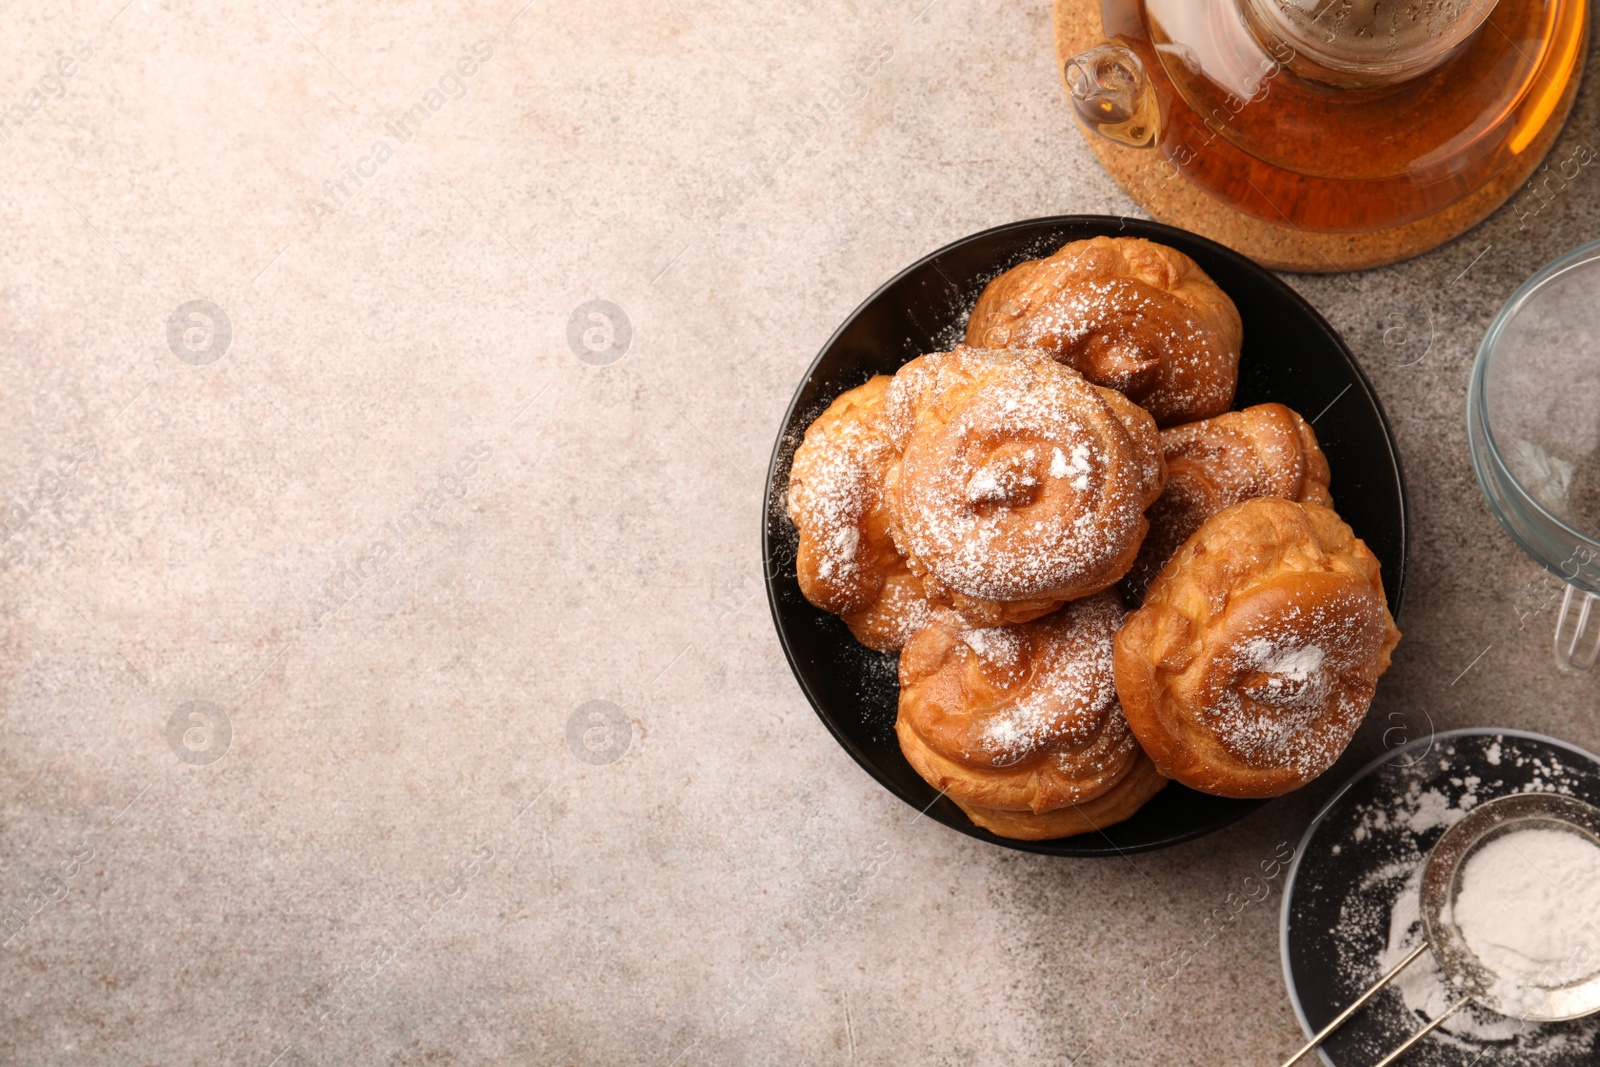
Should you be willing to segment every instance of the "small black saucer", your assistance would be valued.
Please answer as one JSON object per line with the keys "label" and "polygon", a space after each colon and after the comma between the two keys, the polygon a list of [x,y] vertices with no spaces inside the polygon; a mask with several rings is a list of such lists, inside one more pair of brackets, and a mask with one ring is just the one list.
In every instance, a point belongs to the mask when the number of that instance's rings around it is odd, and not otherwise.
{"label": "small black saucer", "polygon": [[[1308,1037],[1330,1022],[1379,976],[1394,904],[1449,824],[1461,817],[1464,798],[1468,808],[1498,797],[1529,791],[1558,792],[1600,807],[1600,757],[1551,738],[1515,730],[1465,729],[1419,739],[1361,770],[1326,806],[1301,840],[1286,883],[1281,924],[1281,944],[1286,985],[1298,1018]],[[1505,1041],[1433,1034],[1405,1055],[1406,1067],[1487,1067],[1505,1062],[1549,1067],[1591,1067],[1600,1062],[1600,1020],[1592,1019],[1530,1027]],[[1395,990],[1388,988],[1326,1041],[1319,1052],[1330,1067],[1368,1067],[1424,1025]]]}

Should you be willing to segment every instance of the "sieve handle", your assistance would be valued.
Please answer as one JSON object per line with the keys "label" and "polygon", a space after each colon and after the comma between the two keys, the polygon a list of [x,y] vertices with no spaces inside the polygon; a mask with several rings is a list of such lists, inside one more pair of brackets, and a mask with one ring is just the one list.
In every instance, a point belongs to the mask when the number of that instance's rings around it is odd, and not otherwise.
{"label": "sieve handle", "polygon": [[1402,1055],[1439,1026],[1446,1020],[1471,1001],[1469,996],[1456,1002],[1398,1047],[1380,1062],[1376,1067],[1389,1067],[1400,1059]]}
{"label": "sieve handle", "polygon": [[[1354,1014],[1363,1007],[1425,951],[1429,949],[1429,943],[1425,938],[1416,948],[1310,1040],[1305,1046],[1283,1063],[1282,1067],[1291,1067],[1316,1048]],[[1447,1013],[1421,1033],[1425,1034],[1446,1017]],[[1395,1055],[1410,1047],[1411,1042],[1407,1042]],[[1378,1067],[1382,1067],[1392,1061],[1392,1056]]]}

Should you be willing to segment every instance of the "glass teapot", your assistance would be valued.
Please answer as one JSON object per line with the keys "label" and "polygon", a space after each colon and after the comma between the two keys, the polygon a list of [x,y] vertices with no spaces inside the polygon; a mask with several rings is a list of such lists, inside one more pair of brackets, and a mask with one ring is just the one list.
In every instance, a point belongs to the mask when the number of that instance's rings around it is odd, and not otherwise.
{"label": "glass teapot", "polygon": [[1530,148],[1548,123],[1563,116],[1586,33],[1587,3],[1577,0],[1135,0],[1102,0],[1102,24],[1110,42],[1071,57],[1064,70],[1074,108],[1087,127],[1123,145],[1160,152],[1170,178],[1180,174],[1230,205],[1268,221],[1316,231],[1353,232],[1396,226],[1432,215],[1469,196]]}

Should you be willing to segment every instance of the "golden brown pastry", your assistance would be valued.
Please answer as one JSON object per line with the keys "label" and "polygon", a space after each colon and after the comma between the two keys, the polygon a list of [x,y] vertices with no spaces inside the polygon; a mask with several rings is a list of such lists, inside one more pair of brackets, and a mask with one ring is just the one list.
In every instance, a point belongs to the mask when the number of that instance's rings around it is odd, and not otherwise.
{"label": "golden brown pastry", "polygon": [[1160,432],[1151,433],[1155,423],[1149,413],[1115,389],[1096,386],[1097,395],[1111,408],[1128,432],[1134,460],[1138,467],[1145,490],[1146,511],[1164,492],[1167,474]]}
{"label": "golden brown pastry", "polygon": [[919,579],[906,568],[889,533],[889,513],[883,493],[884,477],[897,454],[884,430],[882,406],[891,378],[880,375],[838,397],[809,427],[792,463],[788,496],[789,515],[800,533],[795,572],[802,592],[815,606],[840,615],[861,643],[881,651],[898,651],[910,635],[927,621],[927,609]]}
{"label": "golden brown pastry", "polygon": [[1206,520],[1229,505],[1264,495],[1331,506],[1328,465],[1309,425],[1297,413],[1283,405],[1270,402],[1164,430],[1160,436],[1168,475],[1162,497],[1145,513],[1150,526],[1136,562],[1120,586],[1131,601],[1137,602],[1159,569]]}
{"label": "golden brown pastry", "polygon": [[896,729],[905,757],[925,780],[954,799],[976,824],[1002,836],[1032,840],[1066,836],[1108,826],[1127,818],[1165,784],[1136,744],[1117,703],[1112,670],[1112,638],[1123,613],[1119,598],[1109,592],[1072,602],[1055,614],[1018,626],[973,629],[953,612],[942,611],[909,641],[899,660],[901,691]]}
{"label": "golden brown pastry", "polygon": [[975,625],[1023,622],[1047,614],[1062,603],[1112,586],[1131,567],[1147,527],[1142,511],[1160,494],[1164,474],[1154,422],[1141,409],[1037,352],[961,349],[921,357],[898,372],[885,403],[890,438],[904,440],[904,455],[889,467],[887,486],[894,540],[933,602],[953,607]]}
{"label": "golden brown pastry", "polygon": [[931,353],[914,358],[896,371],[885,395],[882,406],[885,431],[895,449],[903,451],[924,412],[954,390],[970,388],[972,384],[990,373],[998,363],[1049,361],[1049,355],[1041,351],[976,348],[962,344],[951,350]]}
{"label": "golden brown pastry", "polygon": [[989,282],[970,315],[965,341],[977,347],[1038,347],[1080,371],[1090,382],[1122,391],[1165,426],[1218,415],[1232,406],[1243,326],[1233,302],[1190,258],[1174,249],[1142,239],[1097,237],[1067,244],[1048,258],[1024,262]]}
{"label": "golden brown pastry", "polygon": [[1161,773],[1202,792],[1231,797],[1274,797],[1316,778],[1337,760],[1362,720],[1399,637],[1387,607],[1376,558],[1331,509],[1264,496],[1233,505],[1206,521],[1151,583],[1143,607],[1129,616],[1115,639],[1115,686],[1132,730]]}
{"label": "golden brown pastry", "polygon": [[925,595],[922,583],[897,555],[895,565],[887,571],[879,595],[864,609],[844,614],[842,619],[860,643],[879,652],[899,652],[910,638],[927,624],[934,609]]}

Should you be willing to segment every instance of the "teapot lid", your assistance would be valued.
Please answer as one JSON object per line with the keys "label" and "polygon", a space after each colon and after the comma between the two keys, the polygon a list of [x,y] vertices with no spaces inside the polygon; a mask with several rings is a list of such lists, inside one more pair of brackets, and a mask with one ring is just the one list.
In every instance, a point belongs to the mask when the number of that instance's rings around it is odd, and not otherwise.
{"label": "teapot lid", "polygon": [[1296,58],[1288,63],[1298,74],[1341,87],[1371,87],[1394,84],[1420,75],[1441,65],[1475,32],[1496,6],[1496,0],[1432,0],[1426,3],[1382,3],[1378,0],[1241,0],[1244,17],[1269,51],[1281,54],[1279,46],[1292,50]]}

